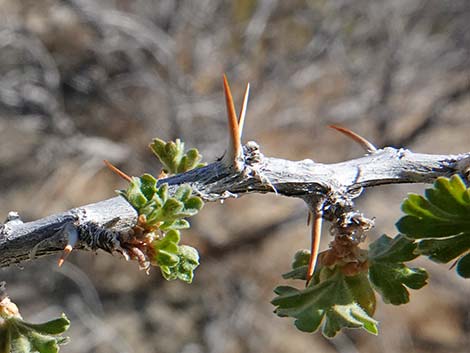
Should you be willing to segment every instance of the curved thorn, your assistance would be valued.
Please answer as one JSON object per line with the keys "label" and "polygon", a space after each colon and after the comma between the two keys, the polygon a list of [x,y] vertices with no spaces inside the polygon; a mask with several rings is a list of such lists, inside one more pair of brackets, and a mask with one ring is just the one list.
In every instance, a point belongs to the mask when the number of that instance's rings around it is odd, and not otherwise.
{"label": "curved thorn", "polygon": [[361,136],[346,128],[341,126],[335,125],[329,125],[328,127],[336,130],[342,133],[348,137],[352,139],[362,147],[366,152],[371,153],[377,151],[377,148],[370,142]]}
{"label": "curved thorn", "polygon": [[321,236],[322,220],[322,211],[318,211],[314,213],[310,212],[313,221],[311,229],[311,252],[309,261],[308,266],[306,282],[308,286],[308,284],[312,278],[314,273],[318,256]]}
{"label": "curved thorn", "polygon": [[130,182],[132,181],[131,177],[126,174],[120,170],[108,161],[107,160],[103,160],[103,161],[108,168],[116,174],[127,181]]}
{"label": "curved thorn", "polygon": [[245,91],[242,105],[238,121],[238,125],[239,133],[240,134],[239,139],[241,140],[243,132],[244,125],[247,107],[250,89],[250,84],[248,83]]}
{"label": "curved thorn", "polygon": [[227,110],[229,133],[229,141],[228,152],[227,156],[230,158],[229,162],[236,165],[235,161],[241,156],[242,152],[240,140],[240,136],[238,122],[233,100],[229,85],[226,77],[224,74],[223,79],[224,90]]}

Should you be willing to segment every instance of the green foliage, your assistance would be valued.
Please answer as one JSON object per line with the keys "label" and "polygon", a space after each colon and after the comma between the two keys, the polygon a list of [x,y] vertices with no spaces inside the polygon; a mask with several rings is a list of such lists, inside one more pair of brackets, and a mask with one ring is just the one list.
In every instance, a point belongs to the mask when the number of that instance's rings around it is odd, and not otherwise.
{"label": "green foliage", "polygon": [[[375,297],[373,292],[364,274],[349,277],[344,275],[338,268],[332,270],[324,267],[320,271],[319,276],[323,279],[302,290],[287,286],[279,286],[274,291],[278,296],[272,300],[272,304],[276,306],[276,314],[282,317],[295,317],[295,325],[299,330],[307,332],[315,332],[323,322],[322,331],[326,337],[332,337],[343,328],[362,328],[373,334],[378,334],[377,322],[371,316],[375,307]],[[364,303],[374,303],[370,305]]]}
{"label": "green foliage", "polygon": [[154,241],[153,244],[156,255],[154,259],[160,268],[161,271],[164,278],[168,280],[179,279],[191,284],[194,275],[194,271],[199,264],[199,256],[197,250],[189,246],[183,245],[179,245],[180,237],[180,232],[173,229],[168,231],[163,239]]}
{"label": "green foliage", "polygon": [[20,317],[16,316],[4,317],[0,319],[0,353],[31,353],[35,352],[44,353],[57,353],[59,350],[59,345],[64,344],[68,341],[67,337],[58,336],[68,329],[70,323],[64,314],[62,317],[42,324],[33,324],[23,321]]}
{"label": "green foliage", "polygon": [[396,305],[404,304],[409,302],[409,293],[406,287],[413,289],[420,289],[425,285],[428,277],[427,273],[424,269],[418,268],[409,268],[403,262],[412,260],[418,256],[414,252],[416,248],[416,244],[402,236],[398,236],[393,239],[384,235],[370,245],[369,250],[369,278],[374,287],[381,295],[384,302]]}
{"label": "green foliage", "polygon": [[[168,280],[180,279],[190,284],[194,276],[194,271],[199,264],[199,256],[197,250],[191,247],[179,244],[181,236],[180,230],[189,228],[190,225],[186,218],[196,215],[202,208],[204,204],[201,198],[193,195],[191,187],[185,184],[180,186],[170,195],[168,184],[164,183],[158,186],[158,180],[150,174],[145,174],[140,177],[132,177],[127,189],[118,191],[136,210],[144,224],[140,224],[151,239],[149,246],[150,263],[159,266],[164,278]],[[193,148],[184,154],[184,144],[180,140],[166,143],[156,138],[150,147],[170,173],[183,172],[200,166],[201,155]]]}
{"label": "green foliage", "polygon": [[163,165],[166,173],[173,174],[182,173],[206,165],[201,162],[202,158],[197,149],[191,149],[184,153],[184,144],[179,138],[174,142],[172,141],[166,142],[160,139],[154,139],[150,146],[152,152],[156,155]]}
{"label": "green foliage", "polygon": [[399,231],[411,239],[419,241],[415,253],[426,256],[433,261],[443,263],[457,259],[457,273],[464,278],[470,278],[470,191],[458,175],[454,175],[450,178],[441,177],[436,180],[432,188],[427,189],[424,196],[410,194],[402,205],[402,210],[406,215],[399,220],[396,225]]}
{"label": "green foliage", "polygon": [[[426,284],[427,274],[423,269],[407,267],[403,262],[412,260],[418,256],[414,252],[416,244],[402,236],[392,239],[384,235],[371,244],[367,256],[369,267],[353,275],[346,275],[340,263],[327,267],[320,264],[307,288],[301,290],[288,286],[280,286],[275,289],[277,297],[271,302],[277,307],[275,312],[282,317],[292,317],[296,319],[295,324],[300,331],[315,332],[322,324],[322,333],[327,337],[332,337],[343,328],[362,328],[370,333],[378,334],[377,322],[372,318],[376,305],[375,290],[381,295],[385,303],[397,305],[406,303],[410,300],[407,288],[418,289]],[[282,276],[286,279],[295,279],[306,280],[306,275],[310,253],[306,250],[300,250],[295,254],[291,271]]]}
{"label": "green foliage", "polygon": [[[153,249],[151,263],[159,266],[163,276],[168,280],[179,279],[189,283],[193,280],[195,268],[199,265],[199,256],[196,249],[186,246],[179,246],[180,230],[189,228],[190,224],[185,218],[196,215],[203,206],[203,202],[199,197],[192,195],[192,189],[187,185],[181,185],[171,197],[168,191],[168,184],[164,183],[158,188],[156,178],[148,174],[145,174],[139,178],[133,176],[128,188],[119,192],[137,211],[145,220],[145,226],[153,239],[150,245]],[[155,232],[159,230],[160,236]]]}

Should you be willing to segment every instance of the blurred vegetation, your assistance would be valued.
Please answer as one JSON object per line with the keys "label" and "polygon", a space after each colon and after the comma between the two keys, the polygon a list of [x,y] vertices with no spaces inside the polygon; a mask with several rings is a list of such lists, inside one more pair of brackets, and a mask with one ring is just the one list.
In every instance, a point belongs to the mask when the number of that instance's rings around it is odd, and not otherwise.
{"label": "blurred vegetation", "polygon": [[[0,8],[0,214],[17,209],[26,221],[111,196],[125,185],[103,168],[102,160],[106,158],[130,175],[155,174],[162,168],[146,148],[154,137],[184,140],[189,147],[197,147],[208,162],[223,155],[226,141],[225,111],[221,80],[225,71],[239,102],[246,82],[252,83],[244,138],[259,141],[264,154],[294,159],[310,158],[327,163],[357,156],[362,152],[338,134],[324,129],[330,123],[346,125],[380,146],[386,144],[408,147],[421,152],[454,153],[470,150],[468,134],[470,127],[470,4],[467,0],[441,1],[395,0],[226,1],[122,0],[2,0]],[[431,285],[414,296],[406,307],[392,308],[377,306],[381,335],[376,338],[357,332],[348,332],[327,343],[321,336],[299,333],[288,321],[276,318],[269,303],[279,274],[290,269],[290,258],[286,254],[308,245],[304,206],[299,201],[259,195],[207,206],[193,221],[187,241],[201,250],[201,265],[191,287],[179,282],[163,283],[157,272],[148,276],[116,257],[78,253],[58,271],[52,259],[1,270],[1,277],[8,282],[9,294],[27,318],[36,323],[65,311],[71,321],[70,342],[62,352],[229,352],[375,352],[379,349],[388,352],[466,352],[470,341],[470,284],[439,266],[430,267]],[[388,187],[370,190],[360,203],[367,215],[378,219],[370,240],[383,233],[395,234],[393,225],[400,215],[399,204],[408,189]],[[322,248],[332,239],[324,234]]]}

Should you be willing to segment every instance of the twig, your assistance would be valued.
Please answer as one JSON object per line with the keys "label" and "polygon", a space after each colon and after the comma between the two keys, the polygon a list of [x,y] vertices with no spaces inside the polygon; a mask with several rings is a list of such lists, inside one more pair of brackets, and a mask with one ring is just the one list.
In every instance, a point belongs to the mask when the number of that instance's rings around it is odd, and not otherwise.
{"label": "twig", "polygon": [[[249,141],[244,147],[243,169],[238,171],[220,161],[215,162],[203,167],[168,178],[159,180],[159,184],[168,183],[170,193],[174,192],[179,185],[186,183],[206,201],[215,201],[250,193],[266,193],[273,192],[273,186],[279,195],[300,198],[307,202],[309,207],[314,206],[314,200],[327,197],[326,206],[333,212],[339,208],[347,201],[358,195],[361,188],[387,184],[406,183],[430,183],[440,176],[449,176],[459,172],[463,177],[470,164],[470,152],[458,155],[442,155],[420,154],[403,149],[383,148],[363,157],[333,164],[321,164],[310,160],[294,161],[266,157],[262,155],[257,144]],[[71,224],[79,231],[79,240],[74,248],[89,250],[103,249],[109,252],[119,251],[115,234],[127,234],[136,223],[136,212],[121,196],[64,212],[31,222],[23,223],[17,218],[10,219],[0,227],[0,267],[4,267],[30,258],[30,254],[34,249],[36,258],[61,252],[67,243],[67,237],[63,230],[66,225]],[[108,230],[105,225],[114,223]],[[325,219],[333,218],[326,213]]]}

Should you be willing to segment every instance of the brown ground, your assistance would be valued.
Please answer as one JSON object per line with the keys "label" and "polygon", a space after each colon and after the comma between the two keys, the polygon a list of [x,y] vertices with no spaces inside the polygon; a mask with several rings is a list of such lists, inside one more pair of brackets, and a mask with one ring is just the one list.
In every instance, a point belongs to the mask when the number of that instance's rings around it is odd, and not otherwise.
{"label": "brown ground", "polygon": [[[197,146],[209,161],[222,155],[225,147],[225,116],[220,75],[227,73],[238,102],[247,81],[252,85],[245,137],[257,141],[266,155],[295,159],[311,158],[317,161],[332,162],[360,156],[360,148],[325,126],[332,123],[346,125],[379,145],[398,145],[427,153],[454,153],[470,151],[470,2],[466,0],[326,1],[186,1],[0,0],[0,216],[17,209],[26,221],[112,196],[114,190],[125,186],[103,167],[101,160],[107,158],[132,175],[161,168],[145,147],[152,137],[169,138],[181,137],[188,146]],[[360,331],[348,331],[329,342],[320,335],[297,332],[290,320],[276,317],[269,302],[295,251],[308,246],[303,203],[268,195],[254,195],[220,204],[207,204],[184,241],[206,245],[193,285],[163,281],[157,270],[147,276],[134,265],[104,254],[75,253],[60,271],[52,258],[0,270],[0,279],[7,280],[9,293],[29,320],[40,321],[65,311],[73,323],[69,333],[72,339],[62,352],[200,353],[375,352],[467,352],[470,341],[470,284],[442,266],[419,260],[431,273],[430,285],[412,295],[411,304],[400,307],[379,304],[380,335],[376,337]],[[394,234],[394,223],[400,215],[399,204],[407,191],[421,191],[421,185],[368,189],[357,206],[377,222],[370,239],[383,233]],[[279,225],[268,233],[265,226]],[[323,249],[330,241],[325,233]]]}

